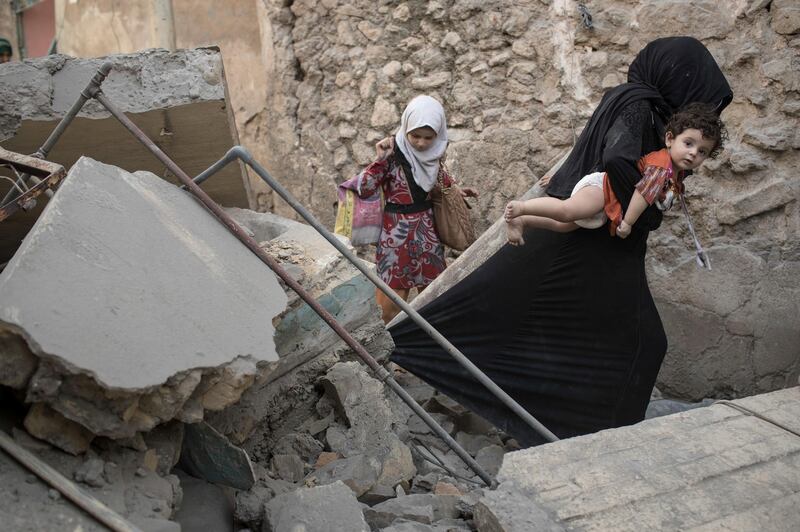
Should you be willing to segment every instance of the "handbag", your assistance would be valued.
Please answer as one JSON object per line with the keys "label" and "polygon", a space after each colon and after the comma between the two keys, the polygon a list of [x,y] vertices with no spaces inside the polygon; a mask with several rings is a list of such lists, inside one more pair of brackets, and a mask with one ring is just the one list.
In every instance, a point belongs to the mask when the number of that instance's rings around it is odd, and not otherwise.
{"label": "handbag", "polygon": [[430,194],[435,228],[443,244],[457,251],[462,251],[468,248],[476,239],[473,224],[469,214],[470,206],[462,196],[460,190],[456,184],[445,186],[444,179],[445,166],[441,165],[439,171],[436,184]]}
{"label": "handbag", "polygon": [[379,240],[382,229],[382,222],[384,202],[384,195],[381,187],[375,194],[364,198],[359,197],[357,191],[358,175],[342,184],[338,188],[338,206],[334,232],[350,239],[352,245],[376,244]]}

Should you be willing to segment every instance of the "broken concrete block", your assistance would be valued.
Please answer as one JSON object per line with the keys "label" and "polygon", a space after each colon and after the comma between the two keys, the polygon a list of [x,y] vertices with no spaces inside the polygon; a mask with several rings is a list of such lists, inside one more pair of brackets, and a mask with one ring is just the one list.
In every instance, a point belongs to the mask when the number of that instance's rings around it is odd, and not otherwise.
{"label": "broken concrete block", "polygon": [[37,403],[31,407],[24,421],[25,428],[33,436],[51,443],[60,449],[75,455],[87,452],[95,435],[79,424],[67,419],[43,403]]}
{"label": "broken concrete block", "polygon": [[417,472],[410,449],[402,442],[398,438],[390,441],[388,451],[380,455],[382,466],[381,472],[376,484],[393,487],[400,483],[407,483],[415,476]]}
{"label": "broken concrete block", "polygon": [[38,359],[30,350],[25,342],[19,335],[13,334],[9,331],[0,329],[0,374],[0,384],[16,389],[24,389],[37,367],[38,363]]}
{"label": "broken concrete block", "polygon": [[130,174],[120,169],[83,158],[75,164],[59,190],[0,277],[0,328],[20,333],[38,357],[47,356],[47,367],[42,363],[29,384],[28,401],[43,402],[100,435],[125,439],[175,417],[206,375],[221,378],[211,383],[199,399],[215,409],[231,403],[252,381],[256,362],[276,360],[271,320],[285,308],[286,296],[272,272],[187,194],[149,173]]}
{"label": "broken concrete block", "polygon": [[[212,48],[190,50],[148,50],[137,53],[87,59],[56,55],[4,64],[0,76],[0,137],[6,149],[20,153],[34,153],[68,110],[100,66],[108,60],[114,68],[102,86],[103,92],[121,111],[125,113],[190,176],[195,176],[222,157],[228,148],[238,143],[226,95],[226,84],[220,51]],[[132,172],[143,169],[164,176],[163,165],[127,131],[95,100],[90,99],[50,152],[47,158],[69,169],[81,156],[85,155]],[[243,167],[232,163],[202,186],[213,198],[224,206],[258,208],[247,200],[253,195]],[[28,213],[17,213],[0,228],[0,262],[7,261],[41,212],[40,207]],[[4,182],[0,187],[0,194],[4,195],[10,186]],[[170,173],[167,179],[176,180]]]}
{"label": "broken concrete block", "polygon": [[349,457],[333,461],[309,474],[305,479],[306,485],[326,485],[341,481],[351,489],[357,498],[377,484],[377,480],[381,470],[381,464],[376,458],[364,455],[355,455]]}
{"label": "broken concrete block", "polygon": [[488,435],[484,433],[473,434],[464,432],[460,432],[456,434],[455,439],[462,447],[473,456],[476,456],[481,449],[494,445],[502,445],[501,439],[495,435]]}
{"label": "broken concrete block", "polygon": [[301,481],[305,475],[303,461],[296,455],[277,454],[272,457],[271,463],[272,469],[279,478],[293,483]]}
{"label": "broken concrete block", "polygon": [[99,458],[88,458],[82,465],[75,470],[73,477],[76,481],[86,484],[93,487],[103,487],[106,483],[104,478],[105,462]]}
{"label": "broken concrete block", "polygon": [[275,455],[284,454],[294,454],[298,456],[306,463],[315,463],[323,450],[323,445],[309,434],[303,433],[291,433],[284,436],[278,440],[272,450]]}
{"label": "broken concrete block", "polygon": [[259,478],[255,485],[249,491],[237,491],[235,501],[235,516],[237,521],[249,527],[253,530],[261,530],[264,511],[264,504],[276,496],[296,490],[298,486],[280,479],[264,478]]}
{"label": "broken concrete block", "polygon": [[301,530],[324,532],[337,532],[345,530],[355,532],[369,532],[370,528],[364,519],[360,505],[350,489],[341,482],[337,482],[330,485],[300,489],[276,497],[265,505],[265,512],[263,532],[290,532]]}
{"label": "broken concrete block", "polygon": [[370,490],[358,497],[359,502],[371,506],[384,502],[397,496],[394,488],[382,485],[375,485]]}
{"label": "broken concrete block", "polygon": [[458,497],[446,495],[439,496],[431,494],[413,494],[386,501],[364,511],[364,515],[370,525],[374,529],[380,529],[388,526],[398,519],[403,519],[426,524],[430,524],[440,519],[457,518],[460,514],[457,508]]}
{"label": "broken concrete block", "polygon": [[317,469],[321,468],[335,460],[342,458],[341,454],[334,452],[322,452],[318,457],[314,465],[314,468]]}
{"label": "broken concrete block", "polygon": [[181,468],[194,477],[244,490],[250,489],[255,481],[254,471],[248,455],[244,450],[230,443],[230,441],[205,422],[186,426],[180,461]]}
{"label": "broken concrete block", "polygon": [[480,449],[476,454],[475,457],[476,462],[491,476],[495,476],[502,465],[505,449],[499,445],[490,445]]}
{"label": "broken concrete block", "polygon": [[147,448],[154,450],[157,456],[157,466],[156,471],[160,474],[164,475],[170,472],[177,463],[180,457],[184,435],[184,424],[177,421],[173,421],[157,427],[143,436],[143,441]]}

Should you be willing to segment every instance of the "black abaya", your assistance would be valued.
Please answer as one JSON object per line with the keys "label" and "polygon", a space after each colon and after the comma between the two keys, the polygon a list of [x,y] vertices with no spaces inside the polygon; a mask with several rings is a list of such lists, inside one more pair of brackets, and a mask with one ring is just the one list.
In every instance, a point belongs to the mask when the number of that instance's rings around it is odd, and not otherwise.
{"label": "black abaya", "polygon": [[[419,312],[505,391],[559,437],[568,437],[641,421],[668,343],[645,277],[644,262],[648,232],[661,222],[660,212],[650,208],[627,240],[611,237],[607,228],[558,233],[535,229],[526,231],[524,247],[504,246],[477,269]],[[675,86],[656,66],[649,64],[653,57],[665,58],[668,51],[702,48],[703,53],[685,54],[679,57],[701,57],[707,75],[710,55],[700,43],[687,37],[656,40],[643,50],[631,66],[631,76],[649,75],[647,84],[639,79],[611,91],[604,98],[567,161],[551,182],[549,193],[558,196],[561,190],[571,189],[587,170],[601,168],[607,171],[620,201],[626,207],[638,175],[634,166],[639,157],[662,146],[663,121],[682,94],[701,95],[706,103],[720,102],[720,110],[730,99],[730,88],[715,63],[711,87],[699,90],[689,80]],[[405,320],[389,329],[397,345],[391,359],[529,446],[544,441],[496,399],[410,320]],[[675,72],[674,62],[665,66]],[[659,86],[651,79],[660,76]]]}

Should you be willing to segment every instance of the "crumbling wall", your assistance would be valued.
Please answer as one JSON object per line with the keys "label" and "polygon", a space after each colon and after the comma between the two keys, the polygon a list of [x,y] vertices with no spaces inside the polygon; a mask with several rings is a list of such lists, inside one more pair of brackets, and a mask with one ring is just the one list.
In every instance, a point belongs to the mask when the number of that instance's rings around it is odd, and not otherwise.
{"label": "crumbling wall", "polygon": [[[267,160],[271,155],[264,143],[257,140],[262,132],[265,106],[266,78],[262,54],[257,1],[220,2],[211,0],[174,0],[172,4],[174,23],[175,44],[178,49],[206,46],[219,46],[223,57],[230,104],[241,141],[258,160]],[[56,12],[60,52],[77,57],[94,57],[117,53],[128,53],[158,46],[160,41],[153,31],[153,2],[149,0],[133,0],[125,2],[111,2],[107,0],[83,0],[79,3],[57,0]],[[252,172],[248,171],[250,190],[250,208],[266,211],[271,209],[273,200],[272,191]]]}
{"label": "crumbling wall", "polygon": [[322,219],[332,225],[335,187],[373,159],[375,141],[395,131],[405,102],[418,93],[429,93],[445,102],[452,143],[448,162],[465,184],[478,187],[482,193],[473,215],[480,229],[486,229],[500,214],[503,204],[527,190],[571,145],[604,91],[625,80],[627,67],[637,51],[651,39],[678,33],[696,36],[708,46],[731,82],[736,98],[723,115],[732,136],[719,160],[708,163],[689,184],[689,204],[702,241],[710,248],[714,272],[697,270],[686,225],[680,213],[669,213],[662,228],[651,236],[648,275],[670,339],[670,349],[659,380],[666,392],[690,398],[714,395],[741,395],[783,387],[798,373],[800,353],[798,231],[800,224],[795,169],[800,161],[797,119],[800,109],[800,11],[791,0],[738,2],[726,9],[709,0],[584,2],[592,15],[593,28],[584,27],[575,1],[504,1],[448,0],[393,2],[318,0],[260,0],[267,75],[268,127],[262,138],[276,157],[266,163],[279,176],[292,176],[290,187]]}

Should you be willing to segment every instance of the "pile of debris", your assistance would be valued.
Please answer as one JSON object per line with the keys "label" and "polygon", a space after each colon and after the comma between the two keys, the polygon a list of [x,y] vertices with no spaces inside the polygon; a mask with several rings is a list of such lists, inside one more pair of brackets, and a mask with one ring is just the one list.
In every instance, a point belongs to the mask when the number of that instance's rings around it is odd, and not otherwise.
{"label": "pile of debris", "polygon": [[[473,530],[472,509],[482,495],[484,486],[480,479],[399,400],[357,362],[339,362],[319,378],[314,389],[317,399],[312,415],[275,439],[274,433],[257,431],[245,443],[256,463],[257,479],[253,489],[237,493],[235,513],[238,522],[255,530],[289,530],[302,523],[306,530]],[[500,467],[504,453],[517,448],[515,441],[503,435],[484,421],[409,374],[398,370],[394,376],[478,462],[485,470],[494,475]]]}
{"label": "pile of debris", "polygon": [[[405,521],[469,531],[469,519],[483,482],[398,398],[356,361],[353,353],[319,317],[188,195],[149,172],[130,173],[85,157],[78,160],[0,277],[0,380],[8,402],[20,406],[20,419],[7,419],[15,440],[110,508],[145,529],[169,529],[201,499],[182,495],[193,478],[235,488],[235,522],[253,529],[282,530],[299,520],[314,530],[314,519],[349,529],[391,529]],[[310,227],[277,216],[233,208],[226,212],[378,359],[385,363],[393,346],[375,305],[373,284]],[[410,375],[399,371],[396,378],[491,475],[499,469],[503,453],[516,444]],[[44,506],[61,497],[56,489],[25,496],[17,489],[8,500],[24,498],[45,528],[77,517]],[[205,484],[221,502],[234,493]],[[215,510],[232,527],[222,504]]]}

